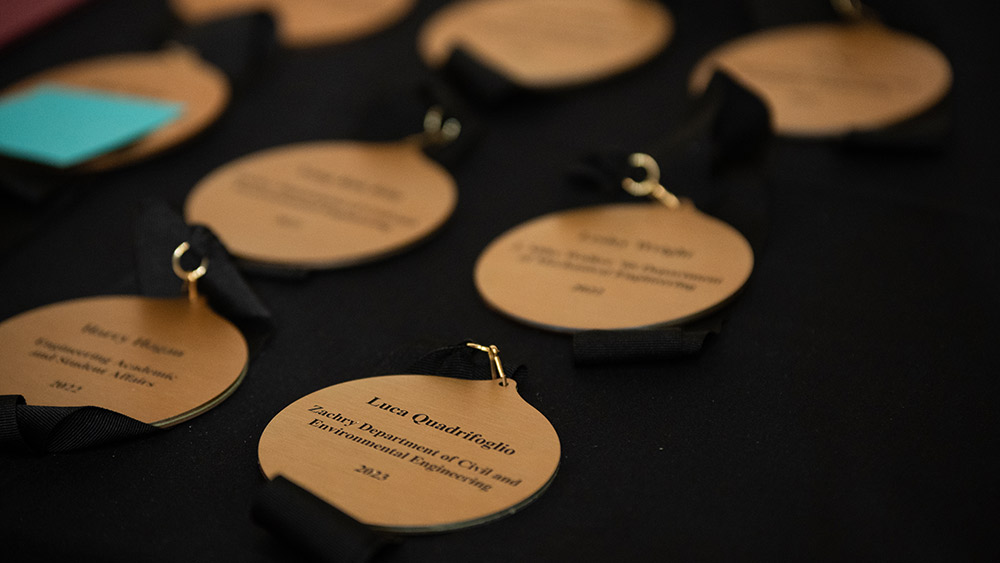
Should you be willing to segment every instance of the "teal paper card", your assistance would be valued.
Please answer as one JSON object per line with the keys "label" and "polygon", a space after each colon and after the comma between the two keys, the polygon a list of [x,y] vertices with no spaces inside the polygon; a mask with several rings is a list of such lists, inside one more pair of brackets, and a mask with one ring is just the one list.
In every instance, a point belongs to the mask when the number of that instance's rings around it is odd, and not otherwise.
{"label": "teal paper card", "polygon": [[63,168],[75,165],[122,147],[179,118],[183,110],[183,104],[100,91],[79,89],[47,83],[27,91],[0,98],[0,154]]}

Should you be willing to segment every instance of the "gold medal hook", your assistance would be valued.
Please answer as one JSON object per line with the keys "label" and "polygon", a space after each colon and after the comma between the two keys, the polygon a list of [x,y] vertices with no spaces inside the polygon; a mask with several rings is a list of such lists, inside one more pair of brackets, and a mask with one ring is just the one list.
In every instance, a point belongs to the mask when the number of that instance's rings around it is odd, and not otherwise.
{"label": "gold medal hook", "polygon": [[198,300],[197,280],[204,276],[207,271],[208,261],[207,257],[203,257],[201,263],[195,270],[189,271],[183,269],[180,263],[180,259],[190,248],[190,244],[185,241],[178,246],[174,251],[172,257],[172,267],[175,274],[184,281],[184,285],[188,292],[189,300],[193,302]]}
{"label": "gold medal hook", "polygon": [[499,350],[495,345],[485,346],[469,342],[466,346],[488,353],[490,362],[492,380],[499,380],[499,385],[505,388],[508,384],[507,379],[499,358]]}
{"label": "gold medal hook", "polygon": [[163,45],[164,50],[175,53],[182,53],[194,59],[201,59],[201,56],[197,49],[189,45],[176,40],[168,40]]}
{"label": "gold medal hook", "polygon": [[622,180],[622,187],[630,194],[638,197],[649,196],[655,198],[670,209],[676,209],[681,206],[681,201],[676,196],[661,185],[660,180],[660,168],[653,157],[644,153],[632,153],[628,160],[630,166],[643,169],[647,176],[640,182],[627,177]]}
{"label": "gold medal hook", "polygon": [[876,19],[874,11],[859,0],[830,0],[831,5],[840,16],[851,21],[866,21]]}
{"label": "gold medal hook", "polygon": [[425,146],[440,145],[448,144],[458,138],[461,132],[461,124],[456,118],[452,117],[445,119],[444,111],[442,107],[438,106],[432,106],[426,113],[423,121],[424,131],[422,139]]}

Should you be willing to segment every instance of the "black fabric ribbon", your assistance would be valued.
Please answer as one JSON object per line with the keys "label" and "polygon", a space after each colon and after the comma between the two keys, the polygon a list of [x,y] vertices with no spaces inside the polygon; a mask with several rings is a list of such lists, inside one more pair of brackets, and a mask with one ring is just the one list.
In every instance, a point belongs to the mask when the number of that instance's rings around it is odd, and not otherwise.
{"label": "black fabric ribbon", "polygon": [[211,63],[226,74],[232,86],[237,89],[245,86],[256,77],[276,49],[275,26],[273,18],[265,12],[251,12],[190,27],[184,27],[176,31],[173,36],[167,43],[177,43],[193,49],[204,60]]}
{"label": "black fabric ribbon", "polygon": [[578,332],[573,335],[572,346],[574,364],[582,366],[593,365],[661,361],[677,359],[696,355],[700,353],[711,336],[721,334],[725,312],[720,312],[679,327],[675,326],[646,329],[618,330],[591,330]]}
{"label": "black fabric ribbon", "polygon": [[188,241],[192,249],[182,257],[181,266],[191,271],[198,266],[202,257],[207,257],[209,261],[207,272],[198,283],[199,291],[205,294],[214,310],[234,323],[246,337],[252,354],[257,353],[275,326],[269,311],[259,300],[247,284],[225,248],[216,236],[205,226],[190,226],[164,202],[150,199],[143,202],[139,213],[135,243],[136,270],[134,284],[140,294],[153,297],[179,296],[179,278],[173,273],[170,257],[180,242]]}
{"label": "black fabric ribbon", "polygon": [[91,184],[90,177],[82,178],[71,171],[65,171],[35,163],[19,161],[0,156],[0,190],[19,201],[34,205],[38,205],[53,198],[58,189],[74,183],[83,184]]}
{"label": "black fabric ribbon", "polygon": [[79,407],[51,407],[26,405],[23,397],[19,395],[0,396],[0,447],[24,443],[37,452],[60,452],[88,447],[107,442],[137,437],[155,432],[158,428],[107,409],[89,406]]}
{"label": "black fabric ribbon", "polygon": [[607,363],[664,360],[697,354],[702,349],[710,331],[695,331],[672,327],[662,329],[636,330],[589,330],[574,334],[573,343],[574,362],[579,365],[589,365]]}
{"label": "black fabric ribbon", "polygon": [[266,485],[255,497],[251,510],[251,517],[260,526],[266,529],[313,560],[329,563],[362,563],[371,561],[399,541],[396,537],[371,529],[282,476],[278,476]]}
{"label": "black fabric ribbon", "polygon": [[406,92],[401,93],[399,87],[388,84],[375,88],[376,93],[370,97],[362,109],[359,129],[353,132],[349,137],[363,141],[393,141],[423,132],[424,117],[432,107],[442,111],[444,119],[455,118],[461,125],[461,131],[455,140],[442,144],[425,146],[424,151],[428,156],[448,168],[454,168],[475,145],[482,136],[483,126],[469,98],[439,75],[424,71]]}
{"label": "black fabric ribbon", "polygon": [[579,164],[569,171],[570,178],[576,185],[589,189],[598,189],[621,199],[633,198],[621,189],[621,181],[628,176],[641,182],[644,173],[629,163],[629,155],[638,152],[650,154],[660,166],[662,184],[676,195],[691,198],[697,207],[730,223],[744,234],[758,253],[764,247],[767,227],[766,210],[767,195],[762,191],[767,159],[773,135],[770,128],[770,113],[762,100],[724,73],[715,73],[702,96],[695,100],[681,124],[663,139],[632,148],[611,147],[586,155]]}
{"label": "black fabric ribbon", "polygon": [[59,407],[26,405],[21,395],[5,395],[0,397],[0,418],[13,421],[0,435],[0,449],[25,447],[39,454],[60,452],[91,447],[138,437],[158,431],[158,428],[112,411],[98,407]]}
{"label": "black fabric ribbon", "polygon": [[[255,498],[251,510],[251,517],[259,525],[311,558],[328,563],[362,563],[372,561],[388,553],[388,548],[403,542],[399,536],[374,530],[356,520],[282,476],[278,476],[266,485]],[[445,376],[466,379],[490,378],[488,355],[463,343],[442,347],[429,352],[411,365],[405,373]],[[510,377],[525,373],[523,366],[518,366]]]}
{"label": "black fabric ribbon", "polygon": [[[697,207],[725,221],[741,231],[758,254],[764,249],[769,222],[767,217],[768,201],[764,180],[766,159],[772,136],[769,111],[763,101],[725,74],[716,72],[702,96],[693,103],[684,120],[670,135],[639,150],[612,148],[589,155],[569,175],[579,185],[603,190],[622,198],[629,197],[621,188],[622,178],[629,177],[641,181],[641,173],[629,164],[628,157],[635,152],[649,153],[659,164],[662,183],[670,191],[693,200]],[[591,364],[662,360],[700,353],[709,334],[721,332],[722,316],[714,315],[697,323],[683,326],[638,330],[598,330],[575,333],[573,337],[574,360],[578,365]]]}
{"label": "black fabric ribbon", "polygon": [[[181,242],[188,241],[192,246],[188,260],[194,262],[185,269],[194,269],[203,255],[210,259],[209,270],[198,284],[215,311],[233,321],[248,340],[252,355],[258,351],[273,327],[270,314],[240,277],[221,244],[208,230],[202,227],[187,227],[181,218],[161,202],[145,202],[141,211],[136,240],[137,269],[134,278],[122,283],[143,295],[157,297],[180,295],[180,281],[173,272],[170,258],[174,250]],[[0,396],[0,448],[25,446],[39,453],[73,450],[137,437],[155,432],[158,428],[113,411],[95,406],[63,407],[28,405],[20,395]]]}
{"label": "black fabric ribbon", "polygon": [[441,71],[443,76],[473,99],[486,106],[496,106],[528,91],[507,77],[500,71],[491,67],[460,46],[456,46],[450,54]]}

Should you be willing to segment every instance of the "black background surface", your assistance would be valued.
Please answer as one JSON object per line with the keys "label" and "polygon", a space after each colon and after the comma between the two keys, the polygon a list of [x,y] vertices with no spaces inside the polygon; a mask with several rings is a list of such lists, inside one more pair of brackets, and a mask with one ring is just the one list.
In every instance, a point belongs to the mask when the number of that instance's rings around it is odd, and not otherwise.
{"label": "black background surface", "polygon": [[[301,555],[250,522],[250,500],[264,484],[255,456],[260,431],[279,410],[306,393],[345,380],[402,371],[425,350],[468,338],[498,345],[507,364],[530,367],[518,384],[523,397],[549,418],[562,439],[561,469],[548,492],[516,515],[465,531],[409,538],[388,561],[746,560],[994,560],[998,558],[997,370],[1000,207],[996,129],[997,35],[984,3],[883,2],[944,51],[953,64],[952,133],[940,152],[847,151],[834,142],[779,140],[773,148],[767,189],[769,228],[749,284],[731,308],[725,329],[697,358],[653,364],[576,368],[571,363],[569,338],[520,325],[489,310],[476,294],[470,271],[480,250],[503,230],[540,214],[601,201],[570,186],[565,173],[587,150],[656,140],[678,122],[687,104],[684,79],[699,57],[719,43],[753,28],[738,2],[671,2],[678,30],[670,49],[633,72],[596,85],[548,96],[524,97],[483,112],[484,136],[453,170],[461,191],[455,215],[437,236],[407,253],[361,267],[315,273],[299,281],[250,276],[250,285],[274,314],[277,327],[234,396],[200,417],[153,436],[78,452],[40,456],[14,451],[0,453],[0,550],[6,560],[52,560],[61,555],[132,561],[226,560],[294,561]],[[350,44],[275,53],[256,80],[242,88],[221,120],[197,139],[148,162],[72,183],[38,206],[1,194],[0,319],[58,300],[110,293],[131,275],[134,223],[140,201],[155,196],[179,211],[190,188],[214,168],[252,151],[296,141],[360,137],[368,99],[412,90],[421,63],[413,48],[419,25],[445,1],[421,0],[413,13],[396,27]],[[56,64],[93,56],[155,48],[172,21],[164,1],[99,0],[0,52],[0,87]]]}

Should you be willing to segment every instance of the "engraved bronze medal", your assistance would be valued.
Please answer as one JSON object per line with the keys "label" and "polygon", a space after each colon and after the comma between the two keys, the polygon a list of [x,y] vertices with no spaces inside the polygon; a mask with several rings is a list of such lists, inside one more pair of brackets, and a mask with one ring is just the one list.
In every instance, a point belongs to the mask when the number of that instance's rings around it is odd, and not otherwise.
{"label": "engraved bronze medal", "polygon": [[939,49],[925,40],[890,28],[868,17],[859,17],[858,21],[793,25],[760,31],[729,42],[713,50],[700,61],[690,76],[689,88],[694,95],[705,90],[713,72],[722,70],[766,101],[771,111],[774,130],[783,135],[808,137],[841,135],[854,131],[871,131],[916,117],[942,100],[951,87],[952,71],[949,62]]}
{"label": "engraved bronze medal", "polygon": [[322,389],[299,399],[277,414],[263,431],[258,449],[261,468],[268,478],[285,477],[364,524],[377,529],[403,533],[437,532],[468,527],[506,516],[536,499],[554,478],[561,454],[558,436],[547,419],[518,395],[515,381],[504,374],[496,347],[468,344],[491,355],[492,380],[471,380],[429,375],[391,375],[352,380]]}
{"label": "engraved bronze medal", "polygon": [[425,121],[425,134],[393,142],[317,141],[273,148],[245,156],[218,169],[198,183],[189,195],[184,209],[187,222],[207,225],[217,234],[232,254],[248,262],[300,269],[314,269],[342,267],[379,259],[406,249],[438,230],[452,213],[457,201],[457,187],[448,170],[425,155],[422,147],[440,138],[450,139],[458,136],[457,122],[441,121],[441,114],[432,109]]}
{"label": "engraved bronze medal", "polygon": [[207,261],[190,273],[179,268],[179,259],[189,246],[184,242],[174,254],[174,270],[188,285],[188,297],[156,298],[137,296],[105,296],[76,299],[46,306],[22,313],[0,323],[0,351],[5,359],[0,371],[0,394],[22,395],[28,404],[51,406],[98,406],[156,426],[165,427],[180,423],[212,408],[230,395],[244,378],[248,359],[247,344],[237,327],[213,311],[196,290],[196,282],[206,271]]}
{"label": "engraved bronze medal", "polygon": [[632,154],[632,165],[646,168],[649,174],[642,183],[626,178],[622,186],[633,195],[651,195],[657,202],[612,204],[551,213],[514,227],[491,242],[481,254],[475,266],[475,284],[481,296],[492,308],[517,320],[541,328],[565,332],[643,328],[679,324],[716,310],[740,291],[753,268],[753,251],[744,237],[728,224],[698,211],[689,201],[678,199],[659,184],[658,169],[649,155]]}
{"label": "engraved bronze medal", "polygon": [[421,30],[418,40],[418,52],[431,68],[441,68],[458,47],[520,86],[542,89],[575,86],[607,78],[634,68],[649,60],[666,47],[675,32],[672,14],[661,3],[650,0],[465,0],[451,3],[431,17]]}

